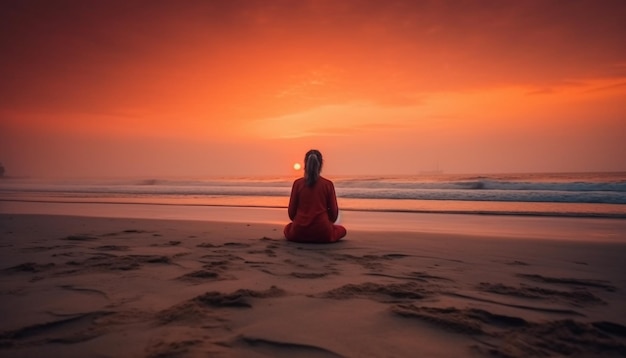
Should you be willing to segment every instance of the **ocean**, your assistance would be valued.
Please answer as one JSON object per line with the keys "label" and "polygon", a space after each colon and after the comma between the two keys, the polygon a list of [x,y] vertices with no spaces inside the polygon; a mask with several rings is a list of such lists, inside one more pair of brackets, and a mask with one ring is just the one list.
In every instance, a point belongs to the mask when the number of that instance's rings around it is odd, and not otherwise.
{"label": "ocean", "polygon": [[[441,174],[406,176],[328,176],[335,184],[340,209],[346,211],[430,213],[575,217],[626,218],[626,173],[609,173],[495,174],[475,175]],[[157,178],[91,178],[69,179],[5,178],[0,179],[0,202],[79,203],[102,203],[188,206],[286,208],[294,177],[287,177]]]}

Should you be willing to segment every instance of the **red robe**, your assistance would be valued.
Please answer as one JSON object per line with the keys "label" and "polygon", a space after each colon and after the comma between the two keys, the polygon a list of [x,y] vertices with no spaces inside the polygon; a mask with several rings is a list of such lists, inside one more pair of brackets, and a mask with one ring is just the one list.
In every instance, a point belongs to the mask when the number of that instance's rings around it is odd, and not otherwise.
{"label": "red robe", "polygon": [[292,222],[287,225],[284,230],[285,237],[290,241],[305,242],[333,242],[337,241],[346,235],[346,229],[342,226],[333,224],[337,219],[339,213],[334,186],[331,181],[320,176],[317,182],[313,186],[308,187],[304,178],[300,178],[294,181],[291,192],[288,210],[288,214]]}

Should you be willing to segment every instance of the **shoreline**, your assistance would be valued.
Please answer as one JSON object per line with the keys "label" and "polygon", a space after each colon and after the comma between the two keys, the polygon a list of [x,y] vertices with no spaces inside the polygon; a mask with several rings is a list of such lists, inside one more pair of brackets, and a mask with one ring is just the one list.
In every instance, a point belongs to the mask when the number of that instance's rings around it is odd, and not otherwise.
{"label": "shoreline", "polygon": [[[492,215],[400,212],[355,211],[341,210],[339,223],[347,227],[348,231],[419,232],[430,233],[449,233],[490,236],[578,241],[626,242],[626,220],[611,218],[594,218],[506,215]],[[288,222],[285,208],[262,208],[247,206],[238,207],[228,206],[202,206],[135,204],[131,205],[114,203],[98,204],[85,203],[15,202],[0,201],[0,214],[31,214],[121,218],[150,218],[168,220],[181,220],[276,224],[284,227]]]}
{"label": "shoreline", "polygon": [[[562,211],[525,211],[521,210],[517,211],[477,210],[451,210],[417,209],[406,209],[398,208],[394,209],[354,208],[348,207],[340,210],[351,212],[403,213],[432,214],[474,215],[509,216],[571,218],[592,218],[615,219],[626,219],[626,214],[619,211],[599,213],[598,212]],[[202,207],[233,208],[281,209],[286,210],[288,206],[282,205],[272,205],[252,204],[194,203],[184,202],[178,203],[174,202],[148,201],[144,200],[138,201],[104,200],[100,201],[88,199],[60,200],[56,199],[52,200],[40,199],[10,199],[2,198],[0,202],[31,203],[85,204],[102,205],[118,204],[121,205],[151,205],[174,206]],[[623,204],[600,204],[606,206],[614,206],[615,208],[626,209]],[[531,202],[526,204],[563,204],[561,203],[539,203]],[[600,205],[593,203],[585,203],[582,205]],[[498,202],[509,204],[513,202]]]}
{"label": "shoreline", "polygon": [[0,355],[28,357],[52,356],[79,357],[96,354],[105,357],[217,356],[221,357],[312,356],[326,357],[381,356],[477,357],[578,356],[613,357],[626,355],[626,281],[623,276],[626,242],[611,242],[544,240],[453,233],[352,230],[339,244],[295,244],[282,239],[282,224],[272,223],[38,215],[0,214],[1,239],[0,298]]}

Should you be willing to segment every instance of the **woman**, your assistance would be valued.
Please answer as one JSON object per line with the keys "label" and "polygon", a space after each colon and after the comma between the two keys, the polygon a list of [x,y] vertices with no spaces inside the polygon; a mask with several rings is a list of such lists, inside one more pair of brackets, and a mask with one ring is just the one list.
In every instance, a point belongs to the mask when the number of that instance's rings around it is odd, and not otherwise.
{"label": "woman", "polygon": [[320,176],[323,162],[322,155],[318,150],[311,150],[306,153],[304,161],[305,165],[304,177],[294,181],[289,201],[288,214],[292,222],[285,227],[284,234],[287,240],[299,242],[326,243],[338,241],[346,235],[346,229],[342,226],[333,224],[337,219],[339,213],[335,191],[333,183],[329,180]]}

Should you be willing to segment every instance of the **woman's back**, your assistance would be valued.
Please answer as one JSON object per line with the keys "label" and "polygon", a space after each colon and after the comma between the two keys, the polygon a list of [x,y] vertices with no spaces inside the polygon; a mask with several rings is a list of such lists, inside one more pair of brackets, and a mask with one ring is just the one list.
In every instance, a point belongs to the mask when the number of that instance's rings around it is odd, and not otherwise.
{"label": "woman's back", "polygon": [[334,224],[338,216],[338,208],[334,184],[329,180],[320,176],[323,161],[321,153],[316,150],[311,150],[305,154],[305,176],[294,181],[289,201],[288,214],[292,222],[287,225],[284,230],[285,237],[290,241],[309,242],[334,242],[346,235],[346,230],[341,226]]}
{"label": "woman's back", "polygon": [[317,182],[312,186],[307,186],[304,178],[297,179],[294,183],[288,212],[290,218],[297,224],[301,226],[307,226],[313,223],[320,223],[325,222],[332,223],[337,219],[338,211],[335,195],[334,186],[332,182],[320,176]]}

